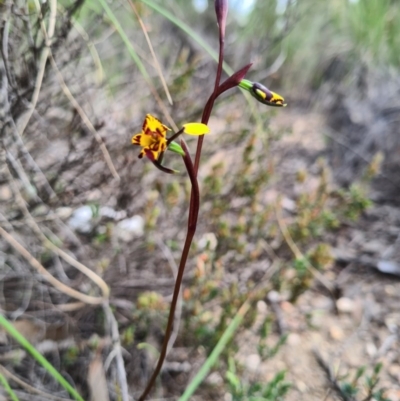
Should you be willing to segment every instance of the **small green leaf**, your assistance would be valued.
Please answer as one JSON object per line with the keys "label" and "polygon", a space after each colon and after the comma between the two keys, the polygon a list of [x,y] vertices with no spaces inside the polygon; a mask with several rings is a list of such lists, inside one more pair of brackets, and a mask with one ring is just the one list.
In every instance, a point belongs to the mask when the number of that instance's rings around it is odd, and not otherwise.
{"label": "small green leaf", "polygon": [[235,388],[235,392],[236,390],[237,392],[240,387],[240,381],[238,377],[232,372],[228,371],[227,373],[226,371],[226,378],[229,382],[231,386]]}
{"label": "small green leaf", "polygon": [[383,364],[381,363],[377,363],[374,368],[374,374],[377,375],[379,374],[382,368]]}
{"label": "small green leaf", "polygon": [[168,149],[168,150],[172,151],[181,155],[181,156],[185,156],[185,153],[181,146],[176,142],[173,141],[169,144]]}

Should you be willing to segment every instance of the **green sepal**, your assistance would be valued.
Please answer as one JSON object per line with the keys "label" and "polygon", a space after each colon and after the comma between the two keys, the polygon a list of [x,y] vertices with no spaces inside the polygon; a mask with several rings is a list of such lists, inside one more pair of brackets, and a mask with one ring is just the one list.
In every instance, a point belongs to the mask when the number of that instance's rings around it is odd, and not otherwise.
{"label": "green sepal", "polygon": [[168,149],[168,150],[172,151],[179,154],[179,155],[184,156],[185,156],[185,153],[181,146],[176,142],[173,141],[169,144]]}
{"label": "green sepal", "polygon": [[253,86],[253,82],[250,81],[246,79],[242,79],[239,84],[239,87],[248,91],[252,91],[251,90]]}

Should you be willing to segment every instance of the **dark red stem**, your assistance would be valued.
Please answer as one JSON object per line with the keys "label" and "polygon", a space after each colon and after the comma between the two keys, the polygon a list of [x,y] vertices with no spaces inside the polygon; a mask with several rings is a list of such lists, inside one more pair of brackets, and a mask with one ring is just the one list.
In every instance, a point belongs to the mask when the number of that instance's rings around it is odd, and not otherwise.
{"label": "dark red stem", "polygon": [[[200,196],[197,178],[198,171],[204,135],[201,135],[198,139],[194,166],[185,142],[181,139],[181,145],[186,154],[183,158],[192,186],[190,203],[188,221],[188,228],[177,275],[172,299],[169,314],[164,340],[157,365],[146,387],[138,401],[144,401],[151,390],[160,372],[167,353],[168,344],[173,327],[176,307],[179,296],[181,286],[185,267],[194,235],[196,231],[200,204]],[[220,32],[220,37],[219,42],[220,46],[219,53],[219,57],[214,90],[204,109],[201,122],[207,125],[209,120],[218,91],[219,85],[221,79],[223,62],[224,48],[224,40]]]}
{"label": "dark red stem", "polygon": [[199,187],[198,184],[190,154],[186,144],[182,138],[181,145],[186,155],[183,158],[192,186],[191,203],[191,207],[189,211],[188,224],[187,233],[182,253],[177,275],[172,299],[169,314],[167,325],[161,351],[157,365],[146,387],[138,401],[144,401],[152,388],[162,368],[167,352],[169,340],[173,329],[173,325],[177,303],[179,298],[180,289],[183,277],[185,267],[193,238],[196,230],[198,213],[200,201]]}
{"label": "dark red stem", "polygon": [[[214,105],[215,100],[217,96],[218,89],[222,73],[223,62],[224,52],[224,40],[221,36],[221,32],[220,31],[219,48],[219,57],[217,70],[214,88],[214,90],[211,96],[204,109],[201,122],[204,124],[208,124],[209,119]],[[196,177],[198,172],[201,154],[203,141],[204,141],[204,134],[198,138],[194,166]]]}

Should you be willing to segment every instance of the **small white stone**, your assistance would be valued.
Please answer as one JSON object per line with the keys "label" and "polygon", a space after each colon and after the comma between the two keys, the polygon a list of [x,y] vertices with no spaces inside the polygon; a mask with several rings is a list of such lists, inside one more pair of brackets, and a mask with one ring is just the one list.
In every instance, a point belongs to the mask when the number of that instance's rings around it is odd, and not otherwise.
{"label": "small white stone", "polygon": [[377,269],[383,273],[386,273],[400,276],[400,265],[397,263],[393,261],[385,260],[379,260],[377,264]]}
{"label": "small white stone", "polygon": [[233,399],[233,398],[232,394],[228,393],[225,393],[224,396],[224,401],[232,401]]}
{"label": "small white stone", "polygon": [[306,393],[308,391],[308,387],[307,386],[304,382],[299,380],[299,381],[296,382],[297,389],[302,393]]}
{"label": "small white stone", "polygon": [[259,368],[261,362],[261,358],[260,355],[256,354],[250,354],[246,359],[245,364],[248,370],[253,372],[257,372]]}
{"label": "small white stone", "polygon": [[218,242],[218,241],[214,233],[210,232],[209,233],[205,233],[200,239],[198,242],[198,248],[202,250],[207,248],[208,249],[212,251],[216,249]]}
{"label": "small white stone", "polygon": [[378,351],[376,345],[371,342],[370,342],[366,344],[366,350],[367,354],[371,357],[374,357]]}
{"label": "small white stone", "polygon": [[106,206],[102,207],[101,207],[99,211],[100,216],[105,217],[116,220],[120,220],[126,218],[126,211],[115,211],[113,208]]}
{"label": "small white stone", "polygon": [[65,220],[72,216],[73,210],[71,207],[58,207],[55,212],[58,217],[63,220]]}
{"label": "small white stone", "polygon": [[86,205],[78,208],[74,211],[71,217],[68,221],[69,227],[79,232],[84,233],[88,233],[92,230],[92,226],[91,221],[93,216],[93,212],[90,206]]}
{"label": "small white stone", "polygon": [[274,291],[270,291],[267,296],[268,300],[273,303],[276,303],[281,301],[281,294],[280,296],[279,292],[272,290]]}
{"label": "small white stone", "polygon": [[267,312],[268,308],[267,304],[263,301],[261,300],[257,302],[257,309],[259,313],[265,314]]}
{"label": "small white stone", "polygon": [[299,334],[295,333],[290,333],[288,336],[287,343],[291,346],[297,346],[301,344],[301,338]]}
{"label": "small white stone", "polygon": [[343,340],[346,336],[342,328],[338,326],[333,326],[329,328],[329,333],[332,339],[336,341],[343,341]]}
{"label": "small white stone", "polygon": [[144,229],[145,221],[140,215],[136,215],[132,217],[121,221],[116,225],[116,233],[118,238],[125,242],[130,242],[133,238],[142,236],[144,233]]}
{"label": "small white stone", "polygon": [[355,303],[352,299],[344,297],[341,297],[343,298],[338,299],[336,303],[337,308],[339,312],[346,313],[352,313],[355,307]]}
{"label": "small white stone", "polygon": [[11,199],[12,197],[12,192],[9,186],[7,185],[1,185],[0,188],[0,200],[3,201],[7,201]]}
{"label": "small white stone", "polygon": [[283,209],[288,211],[290,212],[294,212],[296,209],[296,202],[290,198],[284,197],[281,202],[281,205]]}
{"label": "small white stone", "polygon": [[213,372],[208,376],[207,381],[209,384],[216,385],[221,385],[223,382],[223,380],[219,372]]}

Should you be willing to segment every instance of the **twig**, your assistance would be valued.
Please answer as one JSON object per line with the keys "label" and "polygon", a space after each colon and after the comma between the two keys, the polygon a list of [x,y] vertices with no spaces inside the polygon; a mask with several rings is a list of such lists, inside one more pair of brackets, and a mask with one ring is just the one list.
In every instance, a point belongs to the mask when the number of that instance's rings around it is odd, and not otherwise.
{"label": "twig", "polygon": [[88,117],[85,112],[74,97],[66,84],[62,75],[56,63],[52,54],[50,52],[50,59],[52,66],[56,72],[60,85],[64,93],[74,108],[75,108],[82,120],[89,130],[94,136],[102,152],[105,159],[106,163],[112,174],[114,178],[116,178],[119,182],[120,178],[116,170],[106,146],[103,140],[96,130]]}
{"label": "twig", "polygon": [[30,165],[35,172],[41,176],[43,183],[43,185],[49,195],[50,199],[57,199],[58,197],[52,188],[45,175],[35,161],[27,149],[23,140],[19,132],[15,123],[14,119],[10,116],[10,123],[12,127],[12,133],[13,131],[15,141],[28,164]]}
{"label": "twig", "polygon": [[5,91],[5,97],[7,97],[7,82],[9,81],[10,85],[12,85],[11,78],[10,70],[8,64],[8,50],[9,30],[11,22],[10,14],[11,6],[11,1],[9,0],[3,6],[6,10],[3,17],[4,24],[2,28],[2,43],[1,52],[3,60],[4,67],[6,75],[3,77],[4,87],[1,89]]}
{"label": "twig", "polygon": [[332,388],[343,401],[357,401],[355,398],[348,396],[344,393],[332,371],[328,364],[325,361],[319,352],[315,349],[314,348],[313,353],[313,354],[318,364],[324,372],[330,383],[332,387]]}
{"label": "twig", "polygon": [[5,149],[4,149],[6,157],[6,159],[10,164],[17,174],[19,178],[24,186],[29,196],[30,197],[36,200],[37,196],[36,190],[34,186],[30,183],[29,179],[26,174],[23,168],[10,152]]}
{"label": "twig", "polygon": [[26,248],[21,245],[17,240],[0,226],[0,235],[18,252],[27,260],[30,265],[34,268],[50,283],[57,289],[73,298],[77,299],[88,304],[94,305],[98,305],[104,302],[104,297],[95,297],[84,294],[80,292],[69,287],[58,280],[54,277],[44,268],[42,264],[29,253]]}
{"label": "twig", "polygon": [[32,289],[34,284],[32,280],[28,279],[25,275],[24,279],[26,283],[26,286],[23,292],[22,299],[20,303],[20,306],[15,310],[11,312],[12,311],[9,312],[12,319],[15,320],[20,316],[24,314],[26,310],[27,310],[31,300],[32,294]]}
{"label": "twig", "polygon": [[103,82],[104,78],[104,73],[100,57],[95,45],[81,24],[74,18],[72,18],[72,22],[73,26],[86,43],[87,46],[92,56],[94,64],[97,69],[98,72],[97,77],[97,83],[99,83]]}
{"label": "twig", "polygon": [[171,106],[173,103],[172,98],[169,91],[165,80],[163,75],[162,70],[155,53],[150,39],[145,26],[135,6],[131,0],[128,0],[128,1],[136,16],[141,27],[145,37],[155,64],[155,66],[165,91],[167,97],[170,104]]}
{"label": "twig", "polygon": [[63,312],[70,312],[78,310],[83,308],[86,304],[82,302],[69,302],[71,303],[64,304],[60,304],[54,305],[55,308]]}
{"label": "twig", "polygon": [[[28,111],[28,121],[23,123],[23,128],[20,133],[14,120],[9,112],[10,106],[9,107],[8,95],[6,92],[4,95],[5,109],[8,114],[8,122],[10,123],[15,140],[26,160],[36,173],[37,173],[41,176],[46,190],[51,198],[57,198],[57,196],[51,187],[45,175],[32,157],[27,149],[21,136],[36,107],[31,105]],[[8,32],[3,34],[3,49],[4,65],[7,72],[7,76],[2,77],[5,82],[5,88],[7,88],[7,77],[11,85],[11,78],[9,73],[7,70],[6,60],[8,59],[8,48],[5,40],[8,39]],[[10,21],[8,19],[7,23],[8,25]],[[5,29],[7,28],[5,25]]]}
{"label": "twig", "polygon": [[[104,142],[96,130],[88,117],[82,108],[76,100],[67,86],[51,52],[50,45],[50,39],[52,38],[54,31],[54,26],[51,24],[52,18],[50,15],[49,26],[48,32],[42,20],[41,27],[46,40],[46,46],[44,49],[42,55],[45,51],[46,59],[50,58],[52,66],[56,72],[60,85],[64,93],[78,113],[82,120],[89,130],[94,136],[99,145],[105,159],[106,163],[114,178],[115,178],[119,181],[120,179]],[[38,0],[34,0],[37,10],[40,11],[40,5]],[[51,0],[51,5],[56,8],[56,0]],[[45,62],[43,67],[44,69]],[[31,116],[33,111],[32,109]]]}
{"label": "twig", "polygon": [[140,59],[137,55],[129,39],[124,31],[121,26],[118,20],[113,13],[108,4],[105,0],[97,0],[100,2],[107,14],[115,28],[118,32],[135,62],[151,92],[159,106],[166,119],[172,128],[177,132],[178,129],[171,116],[168,110],[157,91],[152,82],[147,71],[142,63]]}
{"label": "twig", "polygon": [[51,250],[66,261],[68,263],[80,271],[96,284],[101,290],[103,294],[103,298],[105,299],[109,297],[109,288],[103,279],[90,269],[59,248],[46,237],[30,213],[22,196],[7,166],[6,165],[6,170],[10,178],[10,185],[14,193],[17,203],[28,222],[30,226],[43,242],[46,247]]}
{"label": "twig", "polygon": [[36,107],[40,92],[44,76],[46,64],[50,53],[50,44],[54,34],[56,20],[57,8],[57,0],[50,0],[50,14],[49,18],[48,29],[46,30],[41,12],[39,0],[34,0],[35,5],[38,12],[41,22],[42,30],[46,32],[45,37],[46,42],[41,53],[37,76],[36,77],[34,89],[30,103],[29,108],[26,113],[22,118],[22,122],[19,128],[19,135],[22,136],[29,122]]}
{"label": "twig", "polygon": [[122,354],[122,350],[120,341],[120,337],[118,329],[118,324],[107,300],[107,301],[103,303],[103,309],[105,313],[107,320],[108,325],[112,340],[113,348],[113,352],[115,353],[117,372],[120,388],[122,401],[129,401],[128,387],[127,380],[127,376],[123,359]]}
{"label": "twig", "polygon": [[42,391],[30,385],[19,378],[5,368],[4,366],[0,365],[0,372],[5,376],[19,385],[30,393],[36,394],[51,400],[58,401],[70,401],[70,399],[68,399],[56,396],[53,395]]}
{"label": "twig", "polygon": [[[14,138],[25,158],[28,163],[32,166],[33,170],[41,176],[46,190],[51,198],[57,198],[57,196],[51,187],[46,177],[30,154],[26,148],[21,136],[35,109],[38,95],[33,95],[31,103],[31,106],[27,112],[26,121],[22,123],[23,126],[21,132],[19,132],[14,120],[9,112],[10,108],[7,91],[8,83],[13,87],[12,78],[9,72],[8,61],[8,32],[11,18],[8,18],[5,23],[3,29],[2,53],[3,57],[3,62],[6,73],[3,78],[2,91],[4,91],[3,97],[5,113],[9,114],[7,119],[3,116],[4,120],[10,123],[14,134]],[[53,37],[55,22],[55,11],[52,7],[51,3],[51,11],[49,23],[49,30],[51,30]],[[39,76],[42,65],[42,63],[39,68],[39,71],[35,85],[35,91],[40,89],[43,78]],[[44,60],[43,69],[46,61]],[[43,52],[47,49],[44,47]]]}

